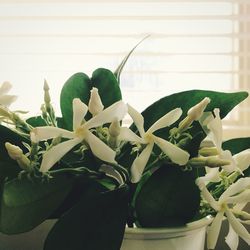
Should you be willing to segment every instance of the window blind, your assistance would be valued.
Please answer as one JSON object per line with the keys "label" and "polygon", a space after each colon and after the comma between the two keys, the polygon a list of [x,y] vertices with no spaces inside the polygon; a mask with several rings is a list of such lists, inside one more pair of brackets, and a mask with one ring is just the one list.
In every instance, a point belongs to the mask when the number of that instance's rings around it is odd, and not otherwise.
{"label": "window blind", "polygon": [[[163,96],[179,91],[191,89],[205,89],[221,91],[250,90],[250,2],[246,0],[217,0],[173,0],[151,1],[147,0],[127,1],[71,1],[61,0],[43,1],[39,0],[17,1],[1,1],[0,3],[0,81],[9,80],[14,86],[13,91],[20,96],[16,106],[28,109],[32,108],[32,113],[37,112],[42,101],[41,93],[44,77],[49,82],[54,103],[58,104],[60,88],[70,75],[79,71],[91,74],[93,70],[99,67],[103,67],[114,70],[123,58],[138,41],[147,35],[151,35],[136,50],[128,61],[121,78],[121,85],[124,95],[124,99],[141,111],[154,101]],[[239,135],[249,133],[250,101],[245,101],[235,112],[226,119],[224,123],[231,135],[235,131]]]}

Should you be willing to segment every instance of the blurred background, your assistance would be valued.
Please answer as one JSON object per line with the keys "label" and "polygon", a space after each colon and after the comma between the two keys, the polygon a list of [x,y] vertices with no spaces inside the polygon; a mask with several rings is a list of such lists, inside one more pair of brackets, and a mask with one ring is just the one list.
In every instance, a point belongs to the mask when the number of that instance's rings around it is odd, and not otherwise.
{"label": "blurred background", "polygon": [[[125,55],[146,35],[151,35],[138,48],[129,60],[122,75],[121,85],[124,99],[141,111],[160,97],[179,91],[191,89],[205,89],[221,91],[229,91],[250,90],[250,0],[234,0],[135,0],[88,0],[0,0],[0,82],[8,80],[15,86],[12,92],[20,96],[13,108],[28,110],[33,114],[38,114],[42,98],[41,94],[44,78],[49,82],[54,105],[59,114],[59,99],[61,86],[74,72],[84,72],[91,76],[92,72],[97,68],[104,67],[114,71]],[[250,135],[249,127],[250,101],[248,100],[233,112],[224,122],[226,129],[224,138]]]}

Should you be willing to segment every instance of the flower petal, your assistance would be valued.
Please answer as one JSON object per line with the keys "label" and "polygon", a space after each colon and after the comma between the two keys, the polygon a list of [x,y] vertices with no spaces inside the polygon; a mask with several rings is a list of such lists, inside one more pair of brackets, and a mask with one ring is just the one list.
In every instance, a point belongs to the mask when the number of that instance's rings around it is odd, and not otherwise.
{"label": "flower petal", "polygon": [[221,149],[222,143],[222,123],[220,118],[219,109],[214,109],[215,118],[211,121],[209,122],[207,126],[210,131],[210,132],[209,136],[215,145],[218,149]]}
{"label": "flower petal", "polygon": [[114,151],[109,147],[102,141],[97,137],[94,135],[89,131],[87,131],[86,134],[85,139],[89,145],[93,154],[100,159],[106,162],[115,163],[117,162],[115,160],[116,152]]}
{"label": "flower petal", "polygon": [[151,143],[146,146],[146,147],[141,153],[134,161],[131,168],[131,181],[132,183],[136,183],[140,181],[142,175],[146,165],[148,161],[152,151],[154,145],[155,144]]}
{"label": "flower petal", "polygon": [[222,179],[219,176],[219,168],[207,168],[206,167],[207,171],[206,175],[201,177],[197,178],[196,183],[197,185],[202,187],[210,182],[218,182]]}
{"label": "flower petal", "polygon": [[0,96],[4,95],[9,92],[12,87],[11,83],[6,81],[2,83],[0,87]]}
{"label": "flower petal", "polygon": [[222,166],[222,167],[227,173],[228,174],[232,173],[232,172],[240,170],[237,166],[235,161],[232,156],[231,152],[228,150],[224,150],[226,151],[221,151],[220,156],[219,155],[220,159],[221,159],[229,161],[230,163],[231,164],[227,165]]}
{"label": "flower petal", "polygon": [[218,238],[221,227],[222,222],[224,213],[223,211],[219,212],[218,212],[213,221],[211,225],[211,226],[208,227],[207,236],[207,248],[210,249],[214,249],[216,245]]}
{"label": "flower petal", "polygon": [[233,229],[243,240],[247,242],[248,245],[250,245],[250,235],[246,229],[239,221],[229,209],[226,209],[225,214],[226,212],[227,218],[228,220]]}
{"label": "flower petal", "polygon": [[15,100],[16,102],[17,96],[11,95],[2,95],[4,96],[0,96],[0,105],[2,105],[6,107],[7,107],[11,106],[9,105],[12,104]]}
{"label": "flower petal", "polygon": [[38,127],[34,128],[31,132],[32,134],[32,138],[36,141],[34,142],[46,140],[58,137],[69,138],[69,139],[74,138],[74,133],[70,131],[63,129],[55,127],[47,126],[43,126],[45,127]]}
{"label": "flower petal", "polygon": [[225,241],[230,248],[232,250],[237,250],[239,242],[239,238],[238,234],[234,231],[231,225],[229,225],[229,232],[227,236],[225,237]]}
{"label": "flower petal", "polygon": [[73,139],[60,143],[57,145],[51,148],[51,149],[44,153],[43,158],[40,169],[40,172],[46,172],[57,162],[68,152],[75,146],[81,142],[82,141],[80,138],[76,138],[74,139]]}
{"label": "flower petal", "polygon": [[167,127],[171,125],[179,119],[182,114],[182,112],[181,108],[177,108],[169,112],[162,117],[158,120],[149,128],[147,132],[150,133],[152,133],[162,128]]}
{"label": "flower petal", "polygon": [[242,203],[242,202],[246,203],[244,202],[250,202],[250,189],[247,189],[245,190],[239,194],[235,195],[231,197],[228,197],[226,201],[229,204]]}
{"label": "flower petal", "polygon": [[143,137],[145,133],[144,126],[144,117],[140,114],[142,113],[140,113],[131,106],[128,103],[128,112],[137,128],[141,136],[142,137]]}
{"label": "flower petal", "polygon": [[250,188],[250,177],[244,177],[246,178],[241,178],[236,182],[234,183],[220,196],[219,201],[226,201],[228,197],[232,196],[239,193],[243,191],[247,188]]}
{"label": "flower petal", "polygon": [[86,106],[79,98],[74,98],[73,101],[73,130],[75,131],[81,124],[88,110],[87,104]]}
{"label": "flower petal", "polygon": [[118,121],[122,120],[125,115],[127,112],[127,106],[123,101],[119,101],[115,103],[102,111],[88,121],[83,125],[88,129],[101,126],[104,124],[113,122],[114,120],[118,120]]}
{"label": "flower petal", "polygon": [[118,138],[121,142],[122,140],[127,141],[134,142],[143,144],[144,142],[144,140],[128,128],[126,127],[122,127],[120,130],[120,134],[119,134]]}
{"label": "flower petal", "polygon": [[175,163],[179,165],[184,165],[188,162],[189,158],[189,153],[173,144],[159,137],[152,135],[154,141],[169,158]]}
{"label": "flower petal", "polygon": [[235,161],[238,167],[242,172],[247,169],[250,165],[250,149],[247,149],[233,156],[233,158]]}

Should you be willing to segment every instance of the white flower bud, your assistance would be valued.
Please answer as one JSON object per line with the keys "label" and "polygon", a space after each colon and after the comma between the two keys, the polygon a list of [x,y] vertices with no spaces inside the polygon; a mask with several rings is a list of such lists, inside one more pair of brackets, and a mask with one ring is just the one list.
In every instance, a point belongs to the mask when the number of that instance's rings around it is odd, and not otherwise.
{"label": "white flower bud", "polygon": [[36,144],[39,143],[39,139],[38,139],[34,128],[30,133],[30,138],[33,144],[34,143]]}
{"label": "white flower bud", "polygon": [[117,119],[113,121],[110,126],[109,129],[110,136],[115,137],[117,137],[120,133],[121,128],[120,125],[120,121],[119,123],[118,119]]}
{"label": "white flower bud", "polygon": [[91,94],[88,106],[89,110],[90,113],[94,116],[101,112],[102,111],[104,107],[102,103],[101,99],[99,95],[98,90],[97,88],[92,88],[91,93]]}
{"label": "white flower bud", "polygon": [[200,119],[205,109],[210,102],[210,98],[206,97],[203,100],[188,110],[188,117],[192,120],[196,120],[196,121]]}
{"label": "white flower bud", "polygon": [[6,141],[5,146],[10,157],[11,158],[14,160],[18,160],[21,159],[21,158],[23,154],[22,148],[21,150],[20,147],[14,145],[8,142],[7,143]]}
{"label": "white flower bud", "polygon": [[27,171],[32,171],[32,169],[30,165],[30,161],[23,153],[22,149],[19,147],[12,144],[6,141],[5,146],[10,157],[11,158],[16,161],[17,161],[18,165],[23,169]]}

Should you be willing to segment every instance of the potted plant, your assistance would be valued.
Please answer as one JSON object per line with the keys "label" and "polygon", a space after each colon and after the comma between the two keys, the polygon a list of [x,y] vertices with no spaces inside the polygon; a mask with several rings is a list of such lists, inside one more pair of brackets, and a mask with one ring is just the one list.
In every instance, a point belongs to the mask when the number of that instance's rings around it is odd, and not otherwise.
{"label": "potted plant", "polygon": [[[45,221],[52,222],[48,234],[38,248],[46,250],[78,250],[159,249],[195,249],[185,241],[196,236],[195,246],[203,250],[205,232],[208,225],[208,248],[214,250],[223,218],[229,220],[230,228],[226,241],[231,249],[237,249],[238,235],[250,245],[250,236],[243,224],[249,224],[250,214],[242,210],[250,199],[250,179],[249,175],[250,155],[250,138],[233,139],[222,143],[222,128],[221,121],[231,110],[248,96],[247,92],[226,93],[198,90],[192,90],[174,94],[161,99],[145,109],[141,114],[128,104],[124,103],[119,85],[121,71],[128,58],[127,56],[115,72],[102,68],[95,70],[91,77],[83,73],[76,73],[67,80],[61,91],[60,102],[62,117],[56,115],[52,106],[47,81],[44,85],[44,102],[41,107],[41,116],[23,119],[19,111],[12,111],[10,105],[16,97],[7,94],[11,86],[6,82],[0,87],[0,137],[0,179],[1,187],[0,218],[0,230],[7,243],[11,244],[11,237],[3,235],[22,234],[36,228]],[[134,122],[129,128],[123,125],[122,120],[127,113]],[[32,243],[26,242],[27,246]]]}

